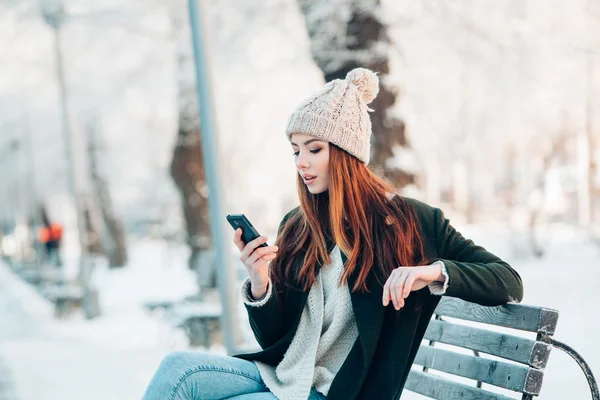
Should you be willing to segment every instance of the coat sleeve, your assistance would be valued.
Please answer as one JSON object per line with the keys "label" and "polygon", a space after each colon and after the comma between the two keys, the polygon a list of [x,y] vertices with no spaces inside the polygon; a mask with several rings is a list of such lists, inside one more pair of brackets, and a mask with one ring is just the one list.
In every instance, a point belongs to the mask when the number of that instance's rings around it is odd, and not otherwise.
{"label": "coat sleeve", "polygon": [[[247,279],[242,286],[242,298],[248,314],[249,322],[255,337],[260,346],[264,349],[272,345],[284,336],[284,314],[285,294],[280,294],[279,298],[273,293],[274,289],[271,281],[269,281],[268,291],[264,298],[257,301],[249,301],[248,293],[250,285]],[[288,213],[283,219],[279,226],[278,232],[278,236],[287,221],[297,209],[297,208]]]}
{"label": "coat sleeve", "polygon": [[434,219],[436,243],[438,259],[444,263],[447,274],[447,283],[445,295],[460,298],[467,301],[489,306],[501,305],[510,302],[521,302],[523,295],[523,285],[520,276],[509,264],[464,237],[452,227],[440,209],[435,209],[435,215]]}

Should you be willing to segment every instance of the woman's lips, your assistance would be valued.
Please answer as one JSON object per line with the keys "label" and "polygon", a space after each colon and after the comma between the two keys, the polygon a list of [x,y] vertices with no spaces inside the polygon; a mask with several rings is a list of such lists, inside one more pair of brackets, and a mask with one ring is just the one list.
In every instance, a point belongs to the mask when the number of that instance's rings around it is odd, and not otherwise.
{"label": "woman's lips", "polygon": [[313,177],[308,179],[304,178],[303,179],[305,184],[307,185],[311,185],[315,181],[317,177],[315,176]]}

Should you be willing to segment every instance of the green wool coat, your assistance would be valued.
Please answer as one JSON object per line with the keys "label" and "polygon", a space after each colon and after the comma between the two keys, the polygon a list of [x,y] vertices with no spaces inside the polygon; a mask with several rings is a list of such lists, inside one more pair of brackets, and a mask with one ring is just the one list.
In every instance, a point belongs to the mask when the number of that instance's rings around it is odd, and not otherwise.
{"label": "green wool coat", "polygon": [[[358,331],[358,338],[341,368],[333,380],[327,398],[333,400],[363,399],[368,400],[397,400],[401,394],[411,367],[433,313],[441,298],[431,293],[428,287],[412,292],[405,301],[405,306],[397,312],[391,302],[386,308],[382,304],[383,288],[371,273],[366,282],[371,293],[351,293],[352,305]],[[467,301],[489,306],[521,301],[523,293],[522,281],[518,273],[502,260],[464,237],[451,226],[441,210],[416,200],[405,198],[409,206],[414,209],[421,230],[425,254],[428,259],[444,261],[450,280],[445,296],[457,297]],[[287,290],[281,305],[273,296],[261,307],[246,306],[251,326],[262,351],[250,354],[235,355],[242,359],[260,361],[275,366],[281,361],[293,338],[307,300],[308,292]],[[298,208],[285,215],[279,229]],[[349,277],[348,288],[354,287],[355,277]],[[299,257],[297,267],[304,261]],[[348,258],[342,253],[344,264]],[[393,201],[399,201],[397,195]]]}

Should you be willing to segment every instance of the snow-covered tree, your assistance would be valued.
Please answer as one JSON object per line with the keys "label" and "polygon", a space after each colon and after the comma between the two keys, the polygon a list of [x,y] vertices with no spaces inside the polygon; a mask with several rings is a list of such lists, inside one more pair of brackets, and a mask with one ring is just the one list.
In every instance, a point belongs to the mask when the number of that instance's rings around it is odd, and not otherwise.
{"label": "snow-covered tree", "polygon": [[399,89],[390,77],[392,73],[390,62],[390,41],[379,0],[338,0],[325,2],[317,0],[298,0],[311,41],[311,52],[316,63],[323,72],[326,81],[344,78],[349,71],[358,67],[368,68],[379,73],[380,81],[380,92],[370,107],[375,110],[370,114],[373,126],[371,164],[376,168],[384,168],[385,175],[399,188],[416,183],[417,170],[406,133],[405,122],[391,111],[399,96]]}
{"label": "snow-covered tree", "polygon": [[95,119],[90,121],[88,128],[88,154],[90,177],[93,188],[93,192],[94,196],[90,196],[90,202],[99,210],[100,216],[97,229],[99,237],[99,242],[104,253],[108,259],[110,267],[124,267],[128,261],[125,229],[121,219],[117,215],[114,209],[112,198],[107,182],[99,165],[101,157],[102,146],[99,142],[99,129]]}

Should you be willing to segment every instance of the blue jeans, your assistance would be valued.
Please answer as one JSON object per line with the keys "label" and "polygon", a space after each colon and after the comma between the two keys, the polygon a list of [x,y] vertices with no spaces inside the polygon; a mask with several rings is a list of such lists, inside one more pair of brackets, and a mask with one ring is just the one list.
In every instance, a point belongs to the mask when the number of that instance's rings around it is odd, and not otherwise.
{"label": "blue jeans", "polygon": [[[249,361],[232,357],[189,351],[184,352],[173,352],[164,358],[145,392],[143,400],[219,400],[223,399],[240,400],[276,400],[275,395],[270,392],[261,377],[258,369],[254,363]],[[318,400],[327,399],[324,395],[312,389],[308,400]]]}

